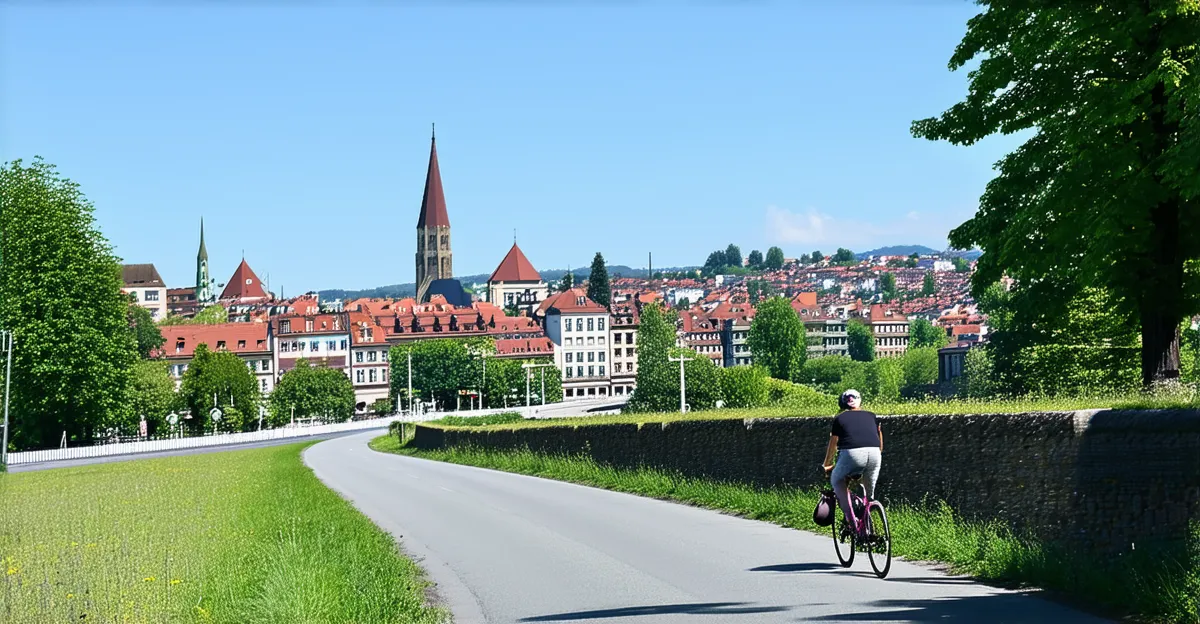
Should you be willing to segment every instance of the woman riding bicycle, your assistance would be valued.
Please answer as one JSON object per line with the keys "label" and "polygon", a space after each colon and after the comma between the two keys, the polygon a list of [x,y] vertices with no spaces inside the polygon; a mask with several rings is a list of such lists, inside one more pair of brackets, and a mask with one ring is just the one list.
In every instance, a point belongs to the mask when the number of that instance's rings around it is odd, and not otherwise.
{"label": "woman riding bicycle", "polygon": [[[839,406],[842,410],[833,420],[832,429],[823,466],[827,475],[832,471],[831,482],[848,526],[855,526],[851,516],[847,482],[849,475],[862,474],[861,481],[868,499],[874,499],[874,490],[881,467],[882,435],[877,416],[872,412],[861,409],[861,394],[856,390],[848,389],[839,397]],[[836,466],[832,463],[836,452],[838,456]]]}

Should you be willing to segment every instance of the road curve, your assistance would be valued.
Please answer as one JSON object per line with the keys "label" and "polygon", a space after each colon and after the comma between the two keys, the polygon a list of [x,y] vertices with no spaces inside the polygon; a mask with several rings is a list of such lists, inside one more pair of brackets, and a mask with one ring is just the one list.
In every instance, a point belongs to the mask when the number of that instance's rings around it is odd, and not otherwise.
{"label": "road curve", "polygon": [[830,538],[677,504],[544,479],[374,452],[366,446],[376,432],[323,441],[305,451],[305,461],[319,477],[400,541],[405,551],[419,561],[437,585],[437,594],[454,613],[457,624],[547,622],[657,623],[886,622],[946,621],[1083,623],[1104,621],[1048,601],[941,574],[917,565],[895,561],[888,580],[876,580],[862,554],[848,571],[837,566]]}

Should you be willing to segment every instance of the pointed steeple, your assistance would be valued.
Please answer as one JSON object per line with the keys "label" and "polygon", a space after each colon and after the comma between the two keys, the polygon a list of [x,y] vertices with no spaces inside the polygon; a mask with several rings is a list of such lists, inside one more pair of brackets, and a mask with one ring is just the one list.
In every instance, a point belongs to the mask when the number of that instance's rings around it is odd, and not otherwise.
{"label": "pointed steeple", "polygon": [[446,227],[450,226],[439,168],[436,149],[436,138],[435,133],[431,138],[431,148],[424,194],[417,228],[434,227]]}
{"label": "pointed steeple", "polygon": [[201,218],[200,231],[200,242],[198,254],[198,260],[207,260],[208,257],[205,244],[204,231],[204,227],[203,218]]}

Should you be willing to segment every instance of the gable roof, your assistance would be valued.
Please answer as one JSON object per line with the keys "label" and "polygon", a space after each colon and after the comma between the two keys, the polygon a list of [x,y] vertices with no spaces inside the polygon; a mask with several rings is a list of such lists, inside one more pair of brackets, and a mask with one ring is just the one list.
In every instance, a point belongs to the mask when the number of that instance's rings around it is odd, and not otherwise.
{"label": "gable roof", "polygon": [[139,288],[156,287],[165,287],[165,285],[153,264],[126,264],[122,266],[122,277],[125,287]]}
{"label": "gable roof", "polygon": [[515,242],[512,247],[488,280],[490,282],[541,282],[540,275],[523,253]]}
{"label": "gable roof", "polygon": [[562,313],[608,313],[606,308],[587,297],[585,290],[573,288],[546,299],[542,304],[547,313],[553,312]]}
{"label": "gable roof", "polygon": [[[192,357],[197,346],[202,343],[206,343],[210,351],[224,350],[235,353],[265,353],[270,352],[267,323],[236,322],[210,325],[170,325],[161,327],[164,343],[161,348],[162,352],[168,359],[175,358]],[[223,347],[218,346],[223,343]]]}
{"label": "gable roof", "polygon": [[417,228],[450,226],[442,184],[436,149],[436,140],[434,136],[431,140],[431,150],[424,193]]}
{"label": "gable roof", "polygon": [[226,285],[219,299],[266,299],[267,295],[260,282],[258,277],[243,259]]}

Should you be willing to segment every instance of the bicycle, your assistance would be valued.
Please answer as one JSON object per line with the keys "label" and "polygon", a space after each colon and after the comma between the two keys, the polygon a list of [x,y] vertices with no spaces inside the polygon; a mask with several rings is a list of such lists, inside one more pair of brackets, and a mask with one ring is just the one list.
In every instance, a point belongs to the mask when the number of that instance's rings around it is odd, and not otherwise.
{"label": "bicycle", "polygon": [[[854,520],[854,528],[847,524],[844,515],[835,511],[835,518],[831,526],[836,555],[842,567],[848,568],[852,565],[856,551],[859,546],[865,547],[872,568],[877,577],[884,578],[889,574],[892,557],[892,546],[889,526],[884,506],[879,501],[866,498],[865,488],[860,482],[862,473],[854,473],[849,476],[847,484],[848,494],[851,501],[851,516]],[[848,554],[842,554],[845,546]]]}

